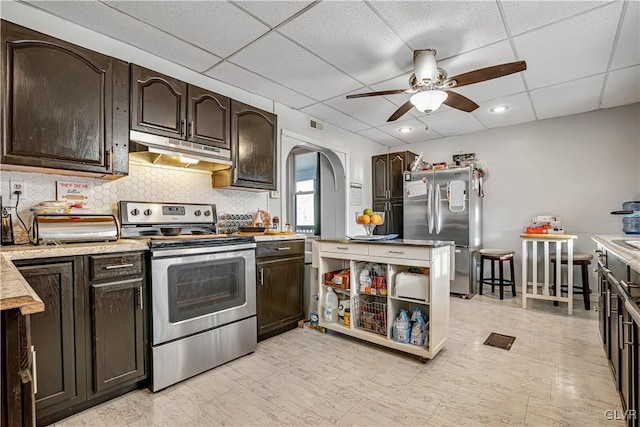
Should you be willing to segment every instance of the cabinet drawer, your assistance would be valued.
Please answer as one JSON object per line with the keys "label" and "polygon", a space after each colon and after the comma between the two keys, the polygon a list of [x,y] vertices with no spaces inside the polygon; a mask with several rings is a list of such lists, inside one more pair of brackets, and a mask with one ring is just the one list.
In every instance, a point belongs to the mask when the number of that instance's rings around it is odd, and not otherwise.
{"label": "cabinet drawer", "polygon": [[425,260],[430,260],[430,249],[422,247],[403,246],[382,244],[373,244],[369,246],[369,255],[374,256],[408,259]]}
{"label": "cabinet drawer", "polygon": [[320,251],[324,252],[345,253],[359,255],[368,255],[368,245],[364,244],[336,243],[328,242],[320,243]]}
{"label": "cabinet drawer", "polygon": [[258,241],[256,251],[256,258],[273,257],[304,256],[304,240],[285,240],[283,241],[259,242]]}
{"label": "cabinet drawer", "polygon": [[89,270],[90,280],[97,280],[109,278],[114,278],[135,275],[141,275],[143,270],[143,253],[130,253],[99,255],[89,255]]}

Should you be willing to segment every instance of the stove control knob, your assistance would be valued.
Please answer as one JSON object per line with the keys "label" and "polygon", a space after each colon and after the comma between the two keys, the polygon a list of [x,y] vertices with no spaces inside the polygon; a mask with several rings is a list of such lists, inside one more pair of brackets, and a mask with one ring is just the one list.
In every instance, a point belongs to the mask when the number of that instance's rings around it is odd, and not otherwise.
{"label": "stove control knob", "polygon": [[203,213],[199,210],[195,210],[197,211],[194,211],[194,215],[197,216],[199,216]]}
{"label": "stove control knob", "polygon": [[206,216],[210,216],[211,215],[211,211],[207,210],[204,212],[205,217]]}
{"label": "stove control knob", "polygon": [[153,213],[152,212],[150,209],[146,209],[145,211],[144,209],[144,215],[149,216]]}
{"label": "stove control knob", "polygon": [[140,214],[138,213],[140,213],[138,209],[132,209],[131,212],[130,212],[132,216],[136,216]]}

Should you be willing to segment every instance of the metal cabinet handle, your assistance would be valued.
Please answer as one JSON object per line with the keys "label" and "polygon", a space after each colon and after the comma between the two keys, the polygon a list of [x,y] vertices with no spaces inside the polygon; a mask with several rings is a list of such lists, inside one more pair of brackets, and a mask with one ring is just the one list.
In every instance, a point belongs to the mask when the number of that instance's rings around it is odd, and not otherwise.
{"label": "metal cabinet handle", "polygon": [[593,251],[597,254],[598,257],[603,257],[606,255],[600,250],[597,249]]}
{"label": "metal cabinet handle", "polygon": [[186,136],[187,132],[186,130],[186,126],[187,124],[186,119],[181,119],[180,126],[180,135],[182,136]]}
{"label": "metal cabinet handle", "polygon": [[192,138],[194,137],[195,130],[194,129],[194,122],[193,120],[189,122],[189,137]]}
{"label": "metal cabinet handle", "polygon": [[128,263],[130,264],[111,265],[106,266],[105,269],[108,270],[126,268],[132,267],[135,265],[132,263]]}
{"label": "metal cabinet handle", "polygon": [[404,251],[400,251],[391,250],[387,251],[390,253],[397,254],[404,254]]}
{"label": "metal cabinet handle", "polygon": [[37,394],[37,388],[38,390],[37,382],[38,384],[37,377],[37,363],[35,346],[31,345],[32,361],[33,381],[33,386],[34,394]]}
{"label": "metal cabinet handle", "polygon": [[597,305],[594,307],[596,312],[600,312],[604,311],[602,307],[598,305]]}
{"label": "metal cabinet handle", "polygon": [[[634,329],[630,328],[628,334],[628,336],[632,339],[629,341],[625,341],[624,338],[624,328],[622,333],[623,337],[623,345],[634,345],[633,336],[633,330]],[[635,322],[623,321],[622,324],[628,326],[632,327],[634,323]]]}
{"label": "metal cabinet handle", "polygon": [[138,294],[139,304],[140,310],[143,310],[144,306],[143,301],[143,289],[141,285],[139,288],[138,286]]}
{"label": "metal cabinet handle", "polygon": [[609,317],[610,317],[611,310],[610,307],[610,290],[607,289],[606,294],[606,302],[605,300],[606,306],[606,316]]}
{"label": "metal cabinet handle", "polygon": [[623,321],[623,317],[620,313],[618,316],[618,338],[619,348],[620,350],[624,349],[624,336]]}
{"label": "metal cabinet handle", "polygon": [[623,286],[624,287],[628,289],[629,288],[640,288],[640,284],[638,284],[633,282],[629,282],[625,280],[621,279],[620,282]]}
{"label": "metal cabinet handle", "polygon": [[260,277],[259,281],[260,285],[264,285],[264,270],[262,267],[260,270]]}
{"label": "metal cabinet handle", "polygon": [[278,251],[283,251],[290,250],[290,247],[280,247],[282,248],[277,248]]}
{"label": "metal cabinet handle", "polygon": [[348,247],[346,247],[336,246],[336,249],[344,250],[348,250]]}

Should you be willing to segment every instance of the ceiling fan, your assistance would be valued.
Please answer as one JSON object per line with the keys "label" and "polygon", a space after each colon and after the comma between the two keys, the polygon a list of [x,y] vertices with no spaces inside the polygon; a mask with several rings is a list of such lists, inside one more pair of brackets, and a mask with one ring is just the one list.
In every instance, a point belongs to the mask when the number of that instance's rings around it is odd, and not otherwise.
{"label": "ceiling fan", "polygon": [[435,60],[436,50],[432,49],[414,50],[413,60],[414,66],[414,73],[409,77],[409,89],[388,90],[348,95],[347,99],[405,93],[412,94],[411,98],[401,106],[389,117],[388,122],[397,120],[415,106],[418,110],[428,114],[436,110],[443,104],[462,111],[471,112],[480,107],[475,102],[466,97],[448,89],[460,87],[493,79],[526,70],[526,61],[511,62],[475,70],[451,77],[442,68],[438,68]]}

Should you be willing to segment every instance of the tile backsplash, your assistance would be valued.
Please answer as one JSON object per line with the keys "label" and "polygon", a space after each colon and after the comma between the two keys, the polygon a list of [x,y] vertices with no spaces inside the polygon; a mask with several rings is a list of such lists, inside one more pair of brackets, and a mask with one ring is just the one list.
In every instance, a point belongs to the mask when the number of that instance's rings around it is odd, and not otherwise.
{"label": "tile backsplash", "polygon": [[[10,200],[10,180],[23,180],[27,188],[27,199],[21,200],[18,211],[21,217],[26,221],[30,214],[29,208],[43,201],[56,200],[56,181],[89,183],[91,189],[88,198],[85,202],[85,206],[100,213],[114,213],[118,201],[123,200],[187,203],[215,203],[219,215],[223,213],[241,214],[254,212],[258,209],[268,209],[268,192],[257,192],[228,189],[218,189],[212,188],[210,173],[195,170],[181,169],[131,162],[128,176],[113,181],[103,179],[36,173],[1,171],[1,192],[4,205],[15,205],[15,200]],[[14,219],[14,228],[18,222]]]}

